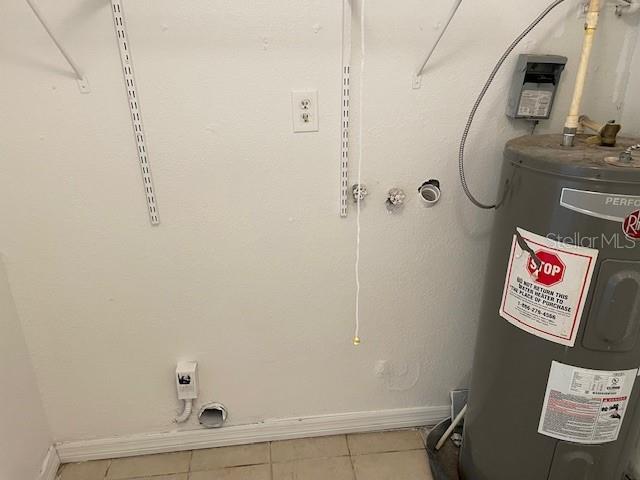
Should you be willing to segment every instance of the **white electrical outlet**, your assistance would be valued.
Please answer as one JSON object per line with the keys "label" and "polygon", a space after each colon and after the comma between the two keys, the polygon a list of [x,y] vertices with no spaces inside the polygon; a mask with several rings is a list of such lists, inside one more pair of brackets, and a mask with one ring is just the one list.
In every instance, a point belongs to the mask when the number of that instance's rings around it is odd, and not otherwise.
{"label": "white electrical outlet", "polygon": [[176,386],[179,400],[188,400],[197,398],[198,394],[197,369],[197,362],[179,362],[176,369]]}
{"label": "white electrical outlet", "polygon": [[292,109],[293,131],[297,133],[300,132],[314,132],[319,130],[318,107],[318,94],[317,90],[294,90],[292,93]]}

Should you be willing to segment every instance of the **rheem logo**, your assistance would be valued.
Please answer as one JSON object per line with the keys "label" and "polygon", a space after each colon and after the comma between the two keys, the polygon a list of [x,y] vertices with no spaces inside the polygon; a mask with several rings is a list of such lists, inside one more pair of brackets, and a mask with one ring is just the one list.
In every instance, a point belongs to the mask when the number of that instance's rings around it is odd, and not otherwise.
{"label": "rheem logo", "polygon": [[627,237],[635,240],[640,239],[640,210],[636,210],[626,217],[623,223],[623,231]]}
{"label": "rheem logo", "polygon": [[542,264],[539,271],[532,257],[528,259],[527,266],[527,270],[535,282],[547,286],[551,286],[561,282],[563,279],[566,267],[560,258],[554,253],[542,250],[538,250],[535,255],[541,260]]}

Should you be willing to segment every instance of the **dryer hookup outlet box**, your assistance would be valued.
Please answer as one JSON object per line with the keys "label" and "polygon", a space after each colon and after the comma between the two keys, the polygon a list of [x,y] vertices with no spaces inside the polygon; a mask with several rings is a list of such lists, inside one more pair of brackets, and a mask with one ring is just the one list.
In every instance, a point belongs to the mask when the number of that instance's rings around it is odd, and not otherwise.
{"label": "dryer hookup outlet box", "polygon": [[197,378],[197,362],[179,362],[176,369],[176,383],[178,398],[182,400],[196,399],[198,395]]}

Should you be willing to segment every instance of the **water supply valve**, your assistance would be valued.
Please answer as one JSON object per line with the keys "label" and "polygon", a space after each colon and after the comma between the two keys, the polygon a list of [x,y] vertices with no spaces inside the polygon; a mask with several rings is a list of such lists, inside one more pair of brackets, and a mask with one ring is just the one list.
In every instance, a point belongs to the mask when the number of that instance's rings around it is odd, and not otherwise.
{"label": "water supply valve", "polygon": [[399,207],[403,205],[405,201],[406,197],[405,193],[402,189],[396,188],[391,188],[388,192],[386,201],[388,206],[395,207]]}
{"label": "water supply valve", "polygon": [[363,201],[368,194],[367,186],[364,184],[354,184],[352,187],[352,192],[353,200],[356,202]]}
{"label": "water supply valve", "polygon": [[601,124],[591,119],[586,115],[579,116],[580,125],[596,132],[597,136],[589,138],[587,141],[590,143],[597,143],[602,146],[613,147],[616,145],[617,136],[622,127],[615,120],[611,120],[604,124]]}

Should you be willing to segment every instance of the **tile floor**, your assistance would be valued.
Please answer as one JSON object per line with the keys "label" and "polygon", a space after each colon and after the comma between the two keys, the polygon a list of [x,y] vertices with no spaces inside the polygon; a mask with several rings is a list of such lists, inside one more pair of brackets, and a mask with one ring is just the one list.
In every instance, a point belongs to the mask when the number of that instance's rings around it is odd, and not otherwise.
{"label": "tile floor", "polygon": [[419,430],[402,430],[398,431],[344,435],[281,441],[248,445],[217,448],[62,465],[57,480],[302,480],[432,480],[424,447],[424,436]]}

